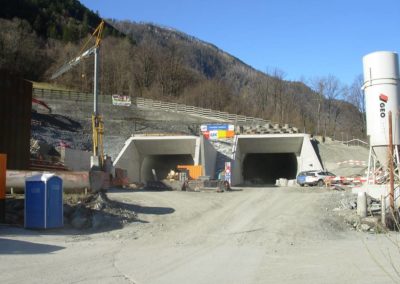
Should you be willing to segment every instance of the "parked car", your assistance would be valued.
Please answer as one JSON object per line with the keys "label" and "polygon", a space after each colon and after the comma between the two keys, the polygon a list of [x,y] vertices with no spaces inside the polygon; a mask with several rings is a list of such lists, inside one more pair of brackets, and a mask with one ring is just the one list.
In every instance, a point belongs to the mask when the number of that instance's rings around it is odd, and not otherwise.
{"label": "parked car", "polygon": [[303,171],[305,172],[300,172],[297,177],[297,183],[301,186],[307,185],[311,186],[315,186],[316,185],[320,187],[324,186],[325,180],[327,177],[332,178],[336,177],[336,175],[330,172],[326,171]]}

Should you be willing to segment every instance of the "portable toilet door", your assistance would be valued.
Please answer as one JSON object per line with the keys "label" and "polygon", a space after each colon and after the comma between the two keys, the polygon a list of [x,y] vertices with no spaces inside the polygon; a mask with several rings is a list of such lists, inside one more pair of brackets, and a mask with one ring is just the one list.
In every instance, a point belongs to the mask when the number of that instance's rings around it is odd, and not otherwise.
{"label": "portable toilet door", "polygon": [[40,229],[46,227],[46,210],[45,187],[45,183],[41,180],[41,176],[35,176],[28,178],[25,182],[25,209],[24,228],[35,228]]}
{"label": "portable toilet door", "polygon": [[27,178],[25,184],[25,228],[32,228],[41,229],[63,227],[63,196],[62,179],[52,174],[40,174],[42,175],[37,175]]}
{"label": "portable toilet door", "polygon": [[47,185],[46,189],[47,193],[46,220],[46,228],[54,228],[63,227],[63,220],[64,222],[63,213],[63,194],[62,179],[59,177],[54,175],[47,180]]}

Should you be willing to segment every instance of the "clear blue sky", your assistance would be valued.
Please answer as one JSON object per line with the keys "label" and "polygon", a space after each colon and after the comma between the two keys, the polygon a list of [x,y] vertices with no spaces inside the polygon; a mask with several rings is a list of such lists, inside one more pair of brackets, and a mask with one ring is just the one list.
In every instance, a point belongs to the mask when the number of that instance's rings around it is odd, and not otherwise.
{"label": "clear blue sky", "polygon": [[288,80],[310,79],[331,74],[337,76],[343,83],[350,84],[356,76],[362,73],[362,56],[377,50],[400,51],[400,0],[245,0],[87,0],[81,0],[82,4],[94,11],[98,11],[101,17],[140,22],[150,22],[164,26],[171,27],[215,45],[262,72],[276,67],[284,71]]}

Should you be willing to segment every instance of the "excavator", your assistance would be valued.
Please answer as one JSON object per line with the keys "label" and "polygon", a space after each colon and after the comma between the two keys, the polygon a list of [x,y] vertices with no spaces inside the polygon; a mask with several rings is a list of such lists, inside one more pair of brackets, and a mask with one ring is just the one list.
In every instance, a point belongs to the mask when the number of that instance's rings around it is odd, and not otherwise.
{"label": "excavator", "polygon": [[[103,138],[104,128],[103,119],[98,110],[98,98],[99,88],[98,84],[99,64],[99,50],[102,37],[102,34],[105,24],[103,20],[96,28],[89,39],[86,42],[81,49],[78,55],[58,69],[52,76],[51,79],[53,80],[72,69],[73,67],[77,65],[83,60],[94,54],[94,83],[93,92],[94,98],[92,120],[92,129],[93,149],[92,166],[97,166],[102,167],[104,159],[103,146]],[[94,44],[88,48],[89,44],[94,38],[95,40]]]}

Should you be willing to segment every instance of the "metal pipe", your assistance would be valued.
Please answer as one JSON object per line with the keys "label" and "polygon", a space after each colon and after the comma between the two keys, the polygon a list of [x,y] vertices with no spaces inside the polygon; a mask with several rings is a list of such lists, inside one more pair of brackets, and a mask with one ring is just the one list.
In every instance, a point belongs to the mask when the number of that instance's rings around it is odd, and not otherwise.
{"label": "metal pipe", "polygon": [[93,112],[94,110],[94,115],[97,116],[98,114],[98,82],[99,60],[99,49],[97,46],[94,51],[94,85],[93,89],[94,101],[94,106]]}
{"label": "metal pipe", "polygon": [[[53,172],[63,180],[63,186],[64,190],[67,189],[81,189],[90,188],[90,183],[89,172],[72,172],[58,171],[60,172]],[[40,171],[25,171],[7,170],[6,175],[6,188],[21,189],[25,189],[25,178],[35,175],[44,173]]]}
{"label": "metal pipe", "polygon": [[393,144],[392,125],[392,113],[393,112],[389,111],[389,137],[389,166],[390,186],[390,207],[392,211],[393,213],[394,211],[394,174],[393,155]]}

